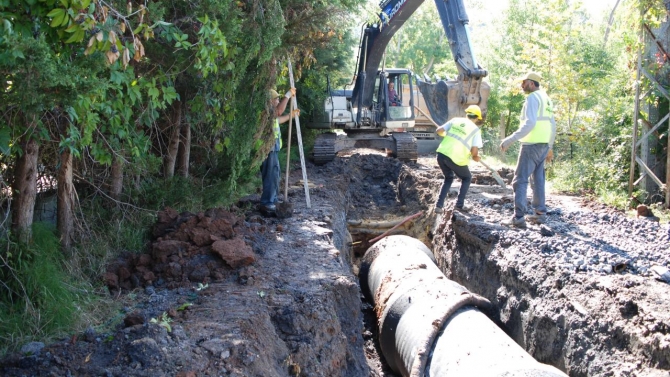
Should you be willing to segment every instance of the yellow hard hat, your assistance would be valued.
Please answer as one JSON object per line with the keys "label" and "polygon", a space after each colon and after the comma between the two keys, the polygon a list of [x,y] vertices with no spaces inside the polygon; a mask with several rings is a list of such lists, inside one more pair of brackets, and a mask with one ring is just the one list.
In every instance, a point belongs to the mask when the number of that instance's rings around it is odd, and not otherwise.
{"label": "yellow hard hat", "polygon": [[477,116],[477,119],[482,119],[482,116],[480,107],[476,105],[470,105],[469,107],[465,109],[465,113],[468,114],[472,114]]}
{"label": "yellow hard hat", "polygon": [[277,91],[273,89],[270,89],[269,92],[271,99],[274,99],[279,98],[279,95]]}

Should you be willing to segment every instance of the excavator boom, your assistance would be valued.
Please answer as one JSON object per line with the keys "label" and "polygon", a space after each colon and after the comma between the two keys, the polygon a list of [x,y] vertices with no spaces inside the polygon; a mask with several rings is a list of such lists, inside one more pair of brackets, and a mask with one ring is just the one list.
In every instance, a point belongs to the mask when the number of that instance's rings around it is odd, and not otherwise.
{"label": "excavator boom", "polygon": [[[471,104],[481,105],[487,101],[480,94],[482,80],[489,73],[478,64],[470,42],[468,27],[469,19],[462,0],[434,0],[459,73],[458,82],[451,85],[419,81],[419,87],[431,114],[438,123],[443,123],[454,116],[463,115],[460,111],[455,110],[459,107],[464,108]],[[393,36],[415,12],[424,0],[385,0],[380,4],[382,25],[369,25],[365,30],[359,53],[358,74],[352,97],[352,103],[359,106],[370,106],[372,102],[376,76],[388,44]],[[447,94],[448,90],[458,90],[463,92]],[[458,104],[453,103],[454,97]],[[450,107],[448,101],[452,102]]]}

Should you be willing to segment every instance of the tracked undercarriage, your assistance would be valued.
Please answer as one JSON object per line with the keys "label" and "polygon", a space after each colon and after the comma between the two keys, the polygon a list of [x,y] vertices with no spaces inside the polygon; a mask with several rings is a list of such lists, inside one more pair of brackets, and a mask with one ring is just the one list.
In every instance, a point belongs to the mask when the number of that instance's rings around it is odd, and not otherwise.
{"label": "tracked undercarriage", "polygon": [[324,164],[333,160],[339,151],[347,149],[356,148],[386,149],[390,155],[404,161],[416,161],[418,156],[417,151],[417,141],[412,134],[405,132],[398,132],[381,138],[377,133],[360,133],[351,135],[339,135],[335,133],[325,133],[318,135],[315,141],[312,157],[315,164]]}

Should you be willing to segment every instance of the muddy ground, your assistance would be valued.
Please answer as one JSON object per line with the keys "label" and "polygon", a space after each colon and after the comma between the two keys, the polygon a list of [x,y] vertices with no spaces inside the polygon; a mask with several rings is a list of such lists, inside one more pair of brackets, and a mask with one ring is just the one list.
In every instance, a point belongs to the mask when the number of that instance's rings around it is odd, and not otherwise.
{"label": "muddy ground", "polygon": [[[424,156],[416,163],[404,164],[374,151],[356,151],[323,166],[307,165],[311,209],[307,208],[301,171],[294,165],[290,180],[289,200],[293,205],[292,218],[264,218],[256,209],[258,196],[245,198],[234,207],[193,214],[164,209],[156,219],[151,247],[113,262],[102,278],[116,298],[125,303],[123,311],[109,315],[117,319],[113,327],[95,328],[52,344],[32,343],[0,362],[1,376],[394,376],[379,354],[371,305],[364,301],[356,275],[358,260],[369,245],[369,240],[387,230],[379,227],[421,212],[421,216],[393,232],[417,237],[432,249],[444,275],[494,303],[491,319],[537,360],[557,367],[572,376],[670,376],[670,285],[655,278],[655,266],[670,267],[669,225],[638,218],[577,197],[549,195],[549,223],[522,230],[501,226],[500,221],[512,216],[512,190],[499,188],[486,170],[473,164],[475,179],[468,197],[472,212],[434,215],[433,208],[442,178],[432,156]],[[500,174],[510,181],[512,172],[501,168]]]}

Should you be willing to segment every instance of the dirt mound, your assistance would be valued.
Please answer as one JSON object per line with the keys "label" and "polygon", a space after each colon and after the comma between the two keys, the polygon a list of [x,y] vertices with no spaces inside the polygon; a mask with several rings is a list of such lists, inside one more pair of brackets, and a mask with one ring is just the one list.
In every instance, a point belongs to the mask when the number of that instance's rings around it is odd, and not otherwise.
{"label": "dirt mound", "polygon": [[172,289],[179,287],[189,287],[196,283],[205,284],[212,281],[220,281],[227,278],[232,270],[255,263],[256,256],[247,239],[253,238],[254,229],[258,230],[263,222],[259,217],[253,218],[251,223],[224,209],[213,209],[197,214],[187,213],[178,213],[173,209],[167,208],[159,213],[152,231],[154,241],[150,244],[148,253],[136,254],[129,254],[109,265],[104,276],[105,283],[112,292],[150,286]]}

